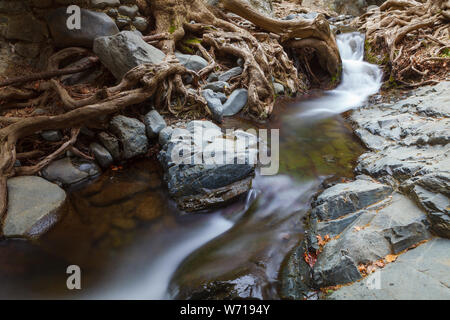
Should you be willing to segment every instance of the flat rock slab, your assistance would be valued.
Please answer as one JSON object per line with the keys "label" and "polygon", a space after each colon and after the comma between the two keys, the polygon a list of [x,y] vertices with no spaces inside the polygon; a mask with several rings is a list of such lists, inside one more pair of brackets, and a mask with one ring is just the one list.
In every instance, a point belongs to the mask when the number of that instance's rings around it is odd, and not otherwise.
{"label": "flat rock slab", "polygon": [[450,240],[446,239],[434,239],[401,255],[394,263],[389,264],[384,268],[377,271],[361,281],[342,288],[332,294],[329,298],[337,300],[351,300],[355,299],[374,300],[402,300],[406,299],[435,300],[450,300]]}
{"label": "flat rock slab", "polygon": [[66,7],[62,7],[54,10],[47,15],[47,21],[54,43],[58,47],[65,47],[78,46],[92,48],[95,39],[99,37],[110,36],[118,33],[119,31],[113,19],[103,12],[97,12],[85,9],[81,9],[81,29],[68,30],[67,21],[71,15],[66,13]]}
{"label": "flat rock slab", "polygon": [[101,170],[96,163],[81,159],[67,157],[53,162],[51,164],[41,171],[43,178],[52,182],[54,182],[62,186],[68,187],[73,185],[80,184],[96,177],[101,173]]}
{"label": "flat rock slab", "polygon": [[59,219],[64,204],[66,200],[66,195],[65,191],[55,184],[49,182],[42,178],[35,176],[24,176],[22,177],[15,177],[8,180],[8,209],[3,228],[3,233],[5,237],[16,238],[37,238],[51,228]]}

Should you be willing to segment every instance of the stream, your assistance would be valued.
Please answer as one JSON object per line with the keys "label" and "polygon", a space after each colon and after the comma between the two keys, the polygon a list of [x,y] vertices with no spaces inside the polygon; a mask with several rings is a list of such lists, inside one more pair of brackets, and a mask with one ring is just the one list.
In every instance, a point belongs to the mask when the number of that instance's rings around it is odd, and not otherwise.
{"label": "stream", "polygon": [[[226,207],[206,214],[187,214],[179,211],[168,197],[162,182],[161,169],[156,161],[148,160],[131,163],[121,170],[105,172],[96,182],[70,193],[70,204],[64,219],[38,241],[31,242],[12,240],[0,241],[0,299],[20,298],[141,299],[205,298],[213,296],[219,298],[247,298],[278,299],[279,270],[291,250],[302,240],[304,220],[313,197],[325,179],[352,179],[354,164],[364,149],[340,114],[365,103],[368,97],[380,90],[382,74],[378,67],[364,62],[364,38],[359,32],[338,35],[338,44],[343,61],[343,76],[341,84],[334,90],[322,92],[303,100],[280,99],[275,113],[268,124],[260,125],[237,118],[226,118],[224,128],[280,128],[280,173],[275,176],[255,176],[251,192]],[[69,291],[66,287],[67,265],[79,265],[82,271],[82,290]]]}

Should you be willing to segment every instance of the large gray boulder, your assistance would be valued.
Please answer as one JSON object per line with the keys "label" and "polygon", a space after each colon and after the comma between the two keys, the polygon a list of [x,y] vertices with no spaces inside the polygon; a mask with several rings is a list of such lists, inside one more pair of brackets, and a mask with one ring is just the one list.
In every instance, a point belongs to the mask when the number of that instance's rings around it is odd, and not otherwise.
{"label": "large gray boulder", "polygon": [[18,238],[37,238],[51,228],[59,219],[62,213],[66,198],[66,193],[58,186],[39,177],[33,176],[24,176],[22,177],[15,177],[8,180],[8,208],[3,227],[3,234],[5,237]]}
{"label": "large gray boulder", "polygon": [[249,190],[255,166],[251,157],[257,152],[255,148],[249,144],[239,152],[234,152],[239,139],[244,139],[244,135],[236,135],[236,141],[230,137],[226,137],[216,125],[208,121],[192,121],[184,128],[175,128],[171,133],[170,138],[164,146],[158,157],[165,171],[164,178],[170,194],[177,202],[180,209],[187,211],[198,211],[222,204]]}
{"label": "large gray boulder", "polygon": [[389,264],[385,267],[374,272],[362,281],[343,287],[330,295],[329,299],[342,300],[450,300],[450,275],[448,263],[450,259],[450,240],[446,239],[433,239],[422,245],[403,254],[393,263]]}
{"label": "large gray boulder", "polygon": [[148,150],[148,142],[145,125],[137,119],[127,117],[120,115],[113,118],[110,122],[110,129],[113,134],[118,138],[121,144],[122,148],[122,158],[129,159],[137,156],[146,154]]}
{"label": "large gray boulder", "polygon": [[67,21],[70,16],[71,15],[66,13],[66,7],[62,7],[54,10],[49,13],[47,17],[48,26],[55,45],[59,47],[65,47],[78,46],[92,48],[95,39],[99,37],[109,36],[117,34],[119,31],[114,21],[109,16],[102,12],[97,12],[85,9],[81,9],[81,29],[68,30]]}
{"label": "large gray boulder", "polygon": [[159,64],[164,60],[165,54],[160,50],[147,43],[139,36],[135,33],[130,31],[123,31],[113,36],[100,37],[95,39],[93,48],[94,52],[99,58],[102,63],[108,68],[115,77],[119,80],[130,70],[135,67],[142,64]]}

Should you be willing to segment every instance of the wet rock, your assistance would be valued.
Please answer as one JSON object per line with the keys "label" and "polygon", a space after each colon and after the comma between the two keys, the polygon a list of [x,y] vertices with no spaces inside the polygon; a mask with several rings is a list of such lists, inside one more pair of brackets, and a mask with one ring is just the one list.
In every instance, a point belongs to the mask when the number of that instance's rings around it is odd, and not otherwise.
{"label": "wet rock", "polygon": [[355,212],[379,201],[384,199],[392,193],[392,188],[383,184],[361,180],[357,180],[353,182],[338,184],[326,190],[318,197],[313,206],[314,208],[311,213],[312,217],[323,220],[337,219],[349,213]]}
{"label": "wet rock", "polygon": [[434,239],[399,256],[396,262],[389,264],[385,267],[376,271],[364,280],[342,288],[331,294],[329,299],[340,300],[399,300],[422,299],[430,300],[437,299],[450,299],[450,279],[447,262],[450,258],[450,240],[444,239]]}
{"label": "wet rock", "polygon": [[202,87],[205,90],[209,89],[215,92],[224,92],[227,87],[228,89],[229,85],[227,82],[220,81],[217,81],[209,83]]}
{"label": "wet rock", "polygon": [[39,177],[33,176],[25,176],[21,177],[16,177],[8,179],[7,188],[8,186],[8,208],[3,227],[3,234],[6,237],[19,238],[37,238],[51,228],[59,219],[62,213],[62,210],[66,200],[66,193],[58,186]]}
{"label": "wet rock", "polygon": [[222,122],[223,114],[223,106],[221,100],[216,96],[212,90],[208,89],[202,91],[202,93],[204,98],[206,99],[208,108],[211,112],[213,119],[219,122]]}
{"label": "wet rock", "polygon": [[226,116],[232,116],[238,113],[244,108],[247,103],[248,99],[248,91],[245,89],[238,89],[232,92],[232,93],[223,107],[223,115]]}
{"label": "wet rock", "polygon": [[80,30],[69,30],[67,27],[67,20],[71,14],[66,14],[66,8],[64,7],[53,10],[48,16],[47,21],[55,45],[59,47],[67,47],[78,46],[92,48],[95,39],[99,37],[109,36],[117,34],[119,31],[114,21],[106,14],[102,12],[96,12],[84,9],[81,9],[81,19],[83,26]]}
{"label": "wet rock", "polygon": [[137,156],[146,154],[148,149],[148,141],[146,133],[146,128],[144,124],[139,121],[135,119],[120,115],[113,118],[110,123],[110,127],[111,131],[119,140],[121,144],[122,148],[121,154],[124,159],[129,159]]}
{"label": "wet rock", "polygon": [[48,36],[48,32],[45,23],[35,18],[33,15],[24,13],[26,14],[17,15],[17,16],[8,17],[7,30],[6,28],[5,38],[11,40],[21,40],[29,42],[37,43],[42,42],[46,40]]}
{"label": "wet rock", "polygon": [[110,134],[106,132],[101,132],[98,136],[100,141],[103,145],[110,153],[115,160],[120,160],[121,157],[120,152],[120,146],[119,141],[117,138]]}
{"label": "wet rock", "polygon": [[175,55],[179,62],[188,69],[197,72],[204,68],[208,65],[208,62],[200,56],[194,55],[183,54],[179,52],[175,52]]}
{"label": "wet rock", "polygon": [[235,140],[230,138],[226,140],[219,127],[209,121],[193,121],[187,124],[186,129],[178,128],[174,129],[170,139],[164,146],[159,155],[159,159],[165,171],[164,178],[169,190],[169,194],[176,200],[180,209],[187,211],[196,211],[222,204],[243,193],[247,192],[251,185],[251,177],[254,172],[254,165],[251,159],[243,159],[248,161],[237,162],[245,156],[254,155],[256,150],[247,150],[247,153],[240,154],[235,152]]}
{"label": "wet rock", "polygon": [[61,132],[56,130],[49,130],[41,132],[41,137],[45,140],[51,142],[56,142],[60,141],[63,137]]}
{"label": "wet rock", "polygon": [[113,158],[109,151],[98,143],[91,143],[90,145],[90,149],[93,154],[94,154],[95,158],[102,168],[108,168],[113,162]]}
{"label": "wet rock", "polygon": [[149,138],[153,138],[157,137],[160,132],[167,126],[165,121],[163,117],[155,110],[151,111],[145,115],[144,122],[146,129],[148,139]]}
{"label": "wet rock", "polygon": [[134,6],[120,6],[118,10],[120,14],[132,18],[136,17],[139,11],[139,9],[137,5],[132,5]]}
{"label": "wet rock", "polygon": [[120,5],[120,0],[91,0],[91,4],[94,8],[98,8],[103,9],[107,7],[116,7]]}
{"label": "wet rock", "polygon": [[124,74],[133,68],[144,63],[153,64],[158,64],[162,62],[165,57],[164,53],[158,49],[146,43],[141,37],[130,31],[123,31],[118,34],[113,36],[96,38],[94,42],[94,51],[101,61],[113,74],[118,80],[122,78]]}
{"label": "wet rock", "polygon": [[54,182],[62,186],[67,187],[77,184],[80,184],[96,177],[101,173],[101,169],[93,162],[81,159],[75,158],[71,158],[67,157],[53,162],[51,164],[41,171],[42,177],[49,181]]}
{"label": "wet rock", "polygon": [[218,80],[221,81],[226,82],[233,78],[238,76],[242,74],[243,70],[241,67],[235,67],[225,72],[218,76]]}
{"label": "wet rock", "polygon": [[136,17],[133,21],[132,23],[135,28],[136,26],[136,29],[142,32],[146,31],[148,27],[148,23],[146,19],[142,17]]}

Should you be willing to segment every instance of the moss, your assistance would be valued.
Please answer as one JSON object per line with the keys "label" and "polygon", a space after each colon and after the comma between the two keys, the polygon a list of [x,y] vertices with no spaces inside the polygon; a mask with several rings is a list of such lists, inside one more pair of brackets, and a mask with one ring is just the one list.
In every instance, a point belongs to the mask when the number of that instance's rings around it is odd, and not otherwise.
{"label": "moss", "polygon": [[450,58],[450,50],[449,48],[445,48],[440,55],[440,57],[446,58]]}
{"label": "moss", "polygon": [[175,29],[177,29],[175,25],[171,25],[169,29],[169,33],[172,34],[177,30]]}

